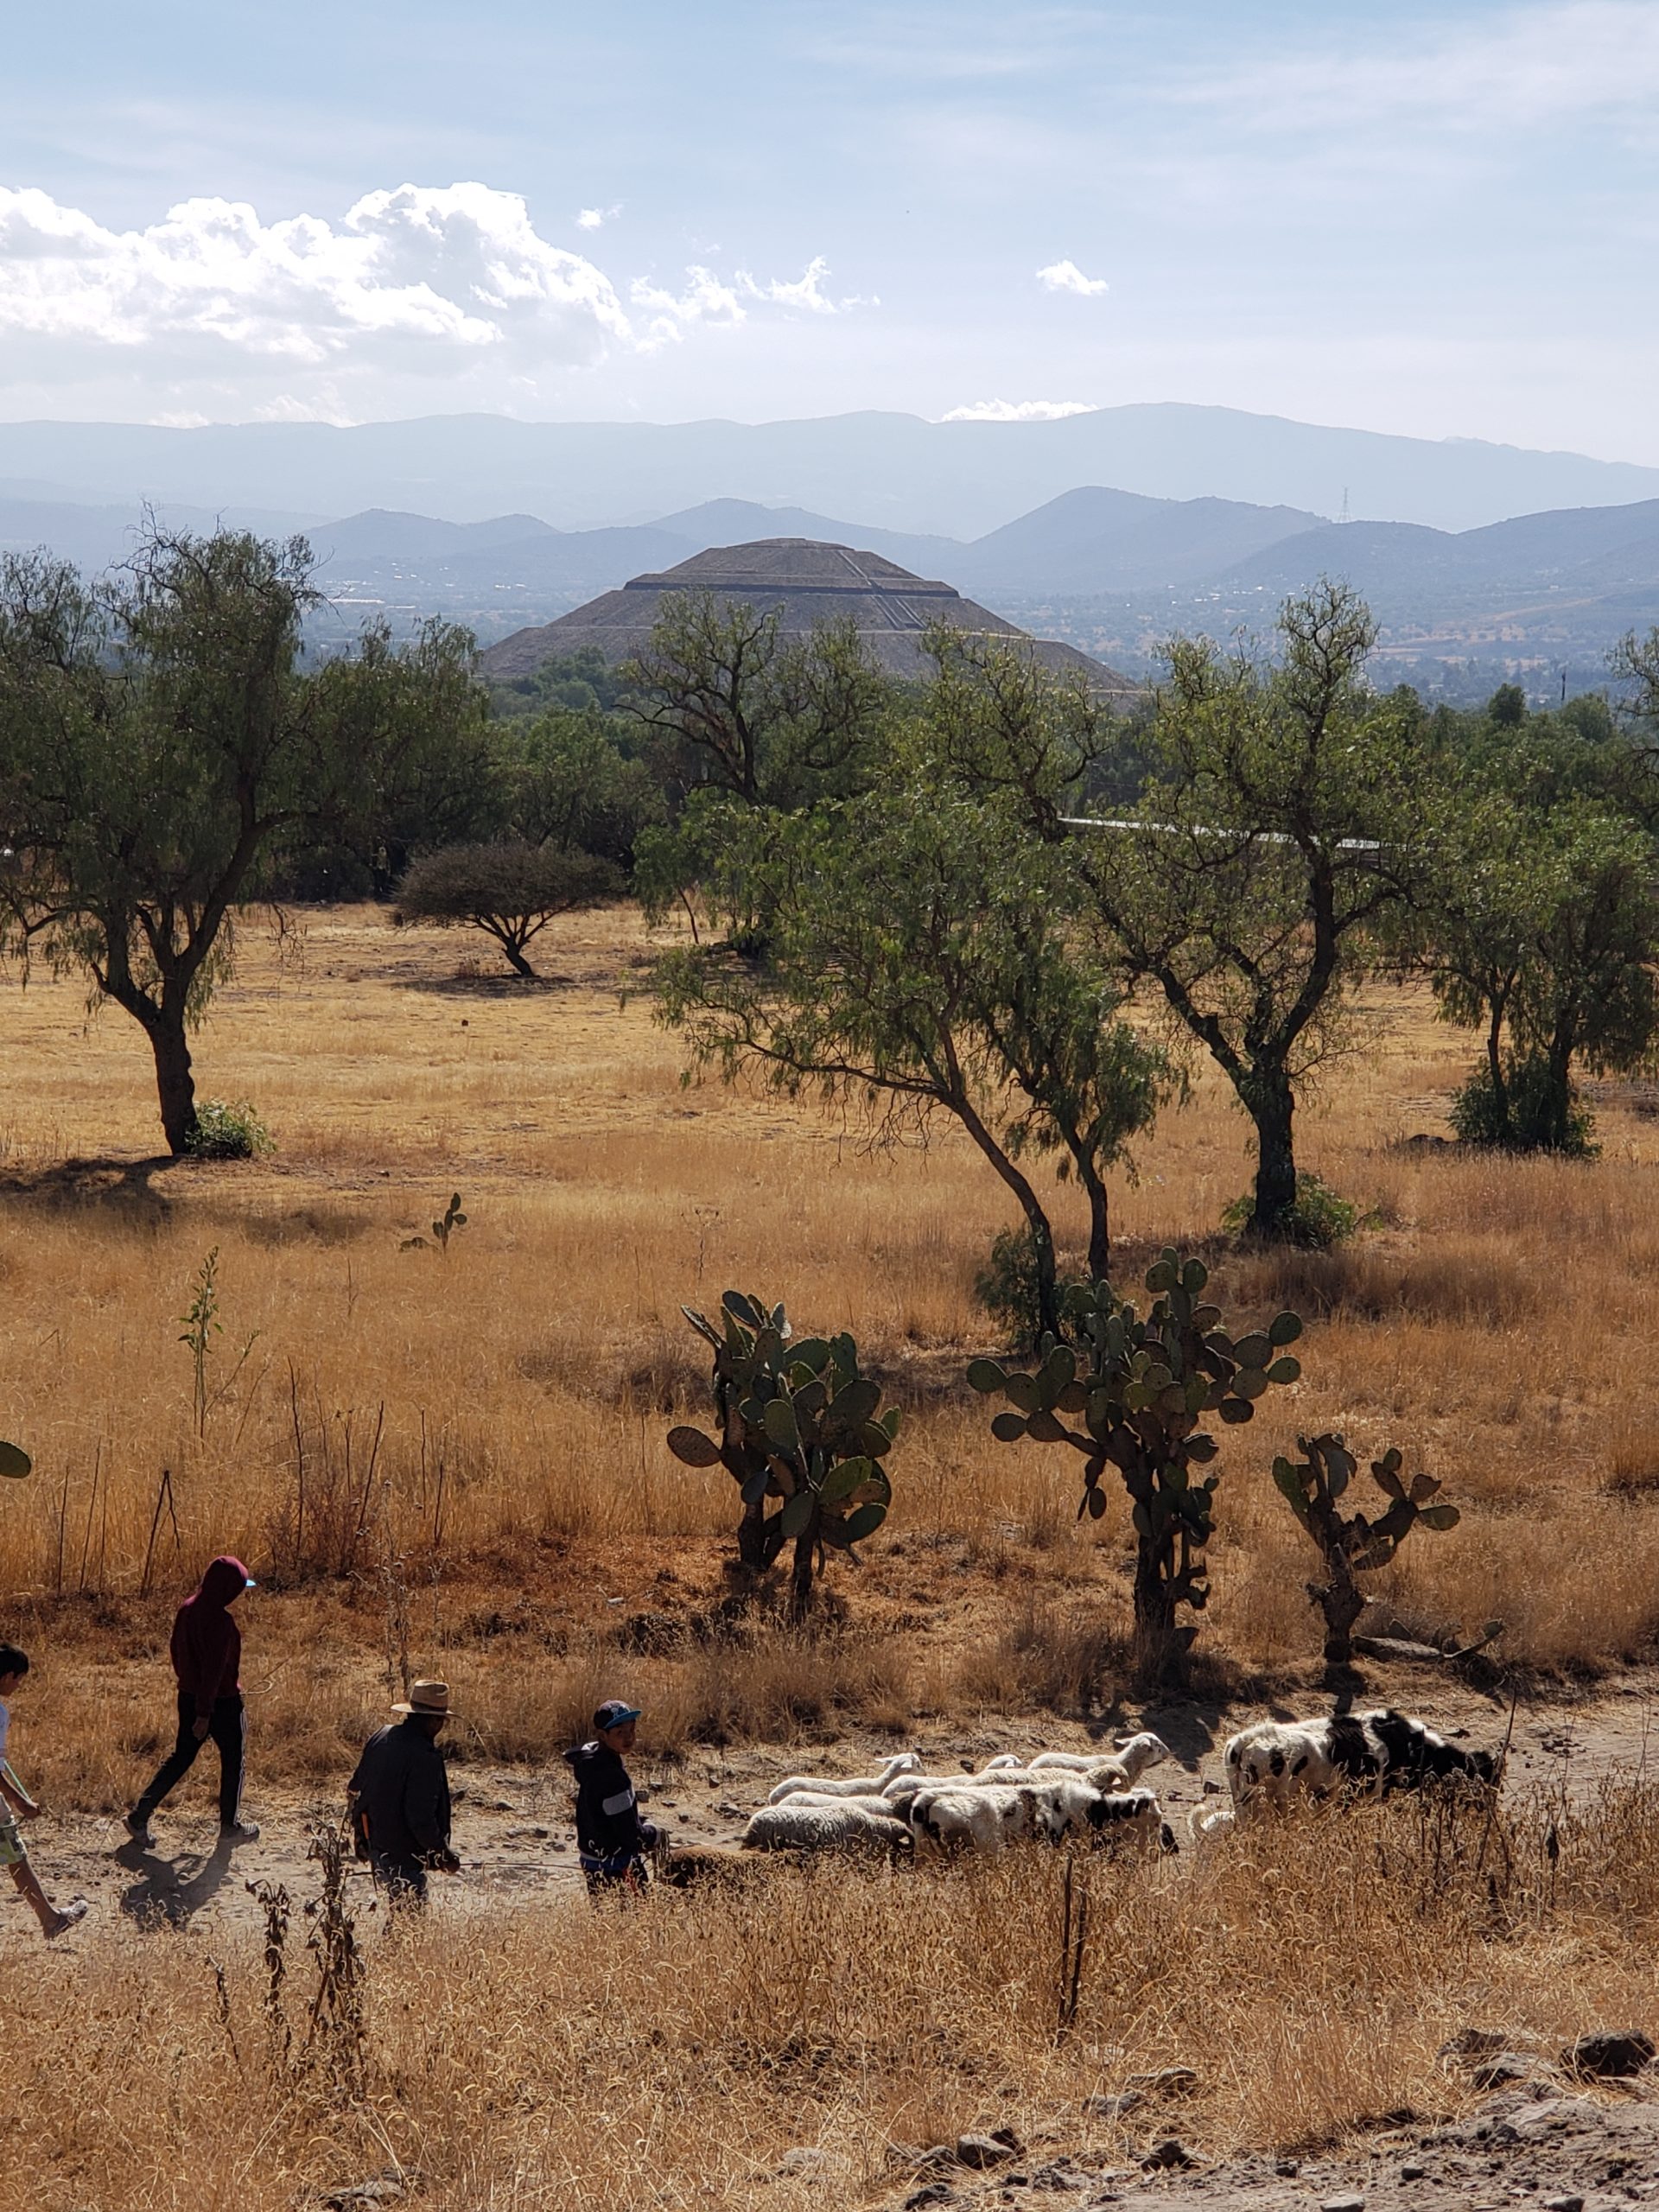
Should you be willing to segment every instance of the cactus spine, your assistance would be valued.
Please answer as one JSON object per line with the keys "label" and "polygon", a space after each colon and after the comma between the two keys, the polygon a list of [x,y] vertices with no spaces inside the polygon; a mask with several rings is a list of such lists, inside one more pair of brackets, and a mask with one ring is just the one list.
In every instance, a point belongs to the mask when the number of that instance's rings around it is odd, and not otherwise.
{"label": "cactus spine", "polygon": [[891,1500],[891,1482],[881,1463],[898,1435],[899,1409],[880,1412],[880,1386],[861,1371],[853,1337],[795,1339],[784,1308],[730,1289],[722,1297],[719,1324],[688,1306],[681,1311],[713,1350],[713,1390],[719,1438],[684,1424],[668,1432],[668,1446],[683,1463],[697,1468],[723,1465],[741,1490],[738,1554],[744,1565],[757,1573],[772,1566],[785,1543],[792,1541],[791,1615],[799,1620],[810,1603],[814,1575],[835,1548],[857,1563],[854,1545],[881,1526]]}
{"label": "cactus spine", "polygon": [[1266,1390],[1296,1381],[1300,1366],[1284,1349],[1302,1332],[1298,1316],[1282,1312],[1267,1330],[1235,1339],[1222,1328],[1220,1308],[1202,1300],[1209,1274],[1201,1262],[1166,1248],[1144,1277],[1154,1302],[1144,1316],[1103,1280],[1071,1287],[1062,1299],[1062,1337],[1043,1336],[1035,1370],[1021,1372],[985,1358],[970,1363],[967,1380],[982,1394],[1005,1395],[1013,1409],[996,1415],[991,1429],[999,1440],[1065,1443],[1084,1455],[1084,1494],[1078,1512],[1098,1519],[1107,1508],[1103,1478],[1115,1465],[1129,1495],[1137,1542],[1135,1599],[1137,1667],[1144,1678],[1170,1686],[1185,1684],[1196,1625],[1178,1621],[1178,1608],[1202,1611],[1209,1594],[1204,1553],[1212,1533],[1217,1475],[1195,1472],[1216,1461],[1219,1444],[1199,1422],[1209,1413],[1228,1426],[1248,1422]]}
{"label": "cactus spine", "polygon": [[1389,1502],[1386,1510],[1373,1522],[1359,1512],[1344,1516],[1337,1506],[1358,1466],[1339,1433],[1298,1438],[1300,1462],[1277,1456],[1273,1465],[1274,1481],[1325,1558],[1329,1581],[1306,1585],[1310,1599],[1324,1616],[1325,1628],[1325,1658],[1332,1667],[1348,1667],[1353,1657],[1353,1630],[1366,1601],[1354,1578],[1388,1565],[1413,1529],[1419,1524],[1438,1531],[1452,1529],[1461,1517],[1455,1505],[1433,1503],[1442,1485],[1427,1474],[1402,1478],[1402,1454],[1392,1446],[1370,1466],[1372,1478]]}

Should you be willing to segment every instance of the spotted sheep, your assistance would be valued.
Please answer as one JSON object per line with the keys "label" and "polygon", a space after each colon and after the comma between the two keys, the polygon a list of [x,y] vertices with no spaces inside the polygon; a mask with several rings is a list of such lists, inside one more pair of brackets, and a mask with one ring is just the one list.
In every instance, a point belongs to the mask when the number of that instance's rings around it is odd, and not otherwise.
{"label": "spotted sheep", "polygon": [[1225,1749],[1225,1769],[1234,1808],[1240,1811],[1256,1804],[1284,1805],[1300,1792],[1321,1797],[1339,1790],[1371,1796],[1420,1787],[1430,1780],[1459,1776],[1484,1786],[1497,1779],[1497,1761],[1490,1751],[1464,1751],[1425,1725],[1389,1707],[1301,1721],[1255,1723],[1230,1738]]}

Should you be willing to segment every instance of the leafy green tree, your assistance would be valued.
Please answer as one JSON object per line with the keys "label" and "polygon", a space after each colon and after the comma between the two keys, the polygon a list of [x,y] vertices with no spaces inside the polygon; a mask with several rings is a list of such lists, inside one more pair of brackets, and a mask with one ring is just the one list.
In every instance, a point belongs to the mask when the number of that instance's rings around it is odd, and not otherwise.
{"label": "leafy green tree", "polygon": [[1427,966],[1445,1018],[1485,1032],[1485,1065],[1459,1097],[1455,1117],[1465,1136],[1507,1149],[1581,1151],[1588,1145],[1588,1121],[1575,1100],[1574,1069],[1581,1065],[1598,1074],[1630,1071],[1649,1058],[1659,1020],[1651,964],[1659,948],[1659,900],[1655,891],[1656,853],[1652,842],[1637,826],[1583,799],[1528,815],[1501,797],[1467,813],[1427,916]]}
{"label": "leafy green tree", "polygon": [[1292,1233],[1298,1187],[1294,1136],[1297,1096],[1310,1075],[1347,1042],[1343,1015],[1353,986],[1376,954],[1378,928],[1392,906],[1414,894],[1429,856],[1437,805],[1422,717],[1411,694],[1375,695],[1363,674],[1376,632],[1368,608],[1344,586],[1325,582],[1282,608],[1277,662],[1223,656],[1206,640],[1176,642],[1151,729],[1155,772],[1129,829],[1082,832],[1074,847],[1102,925],[1128,973],[1156,982],[1176,1022],[1216,1060],[1254,1124],[1258,1156],[1249,1230],[1265,1238]]}
{"label": "leafy green tree", "polygon": [[662,822],[665,812],[661,790],[644,761],[626,754],[612,721],[594,710],[554,707],[531,719],[496,725],[496,760],[505,787],[504,810],[512,836],[532,847],[552,846],[599,856],[630,869],[641,829]]}
{"label": "leafy green tree", "polygon": [[613,864],[596,855],[557,846],[503,842],[448,847],[416,860],[404,876],[394,918],[399,925],[422,921],[474,926],[495,939],[514,972],[527,980],[537,980],[526,950],[556,917],[617,897],[624,886],[621,873]]}
{"label": "leafy green tree", "polygon": [[372,823],[413,759],[465,731],[475,709],[468,637],[438,627],[399,652],[377,634],[357,652],[308,671],[302,663],[302,623],[318,599],[303,539],[276,544],[230,531],[206,539],[155,531],[124,575],[90,589],[68,566],[35,557],[0,564],[0,827],[18,859],[6,883],[12,923],[139,1022],[152,1048],[165,1141],[175,1154],[188,1148],[197,1124],[189,1033],[232,963],[238,905],[258,894],[279,858],[321,835],[351,836]]}
{"label": "leafy green tree", "polygon": [[665,779],[683,792],[707,784],[751,806],[793,807],[851,792],[867,783],[892,686],[865,655],[852,626],[825,624],[804,640],[785,636],[779,611],[760,611],[706,594],[682,594],[667,599],[646,646],[626,671],[630,688],[626,709],[655,740]]}
{"label": "leafy green tree", "polygon": [[939,1113],[956,1119],[1018,1203],[1033,1241],[1043,1325],[1058,1324],[1054,1230],[1025,1163],[1048,1155],[1083,1185],[1090,1206],[1091,1269],[1103,1274],[1109,1248],[1106,1173],[1153,1119],[1168,1084],[1166,1064],[1121,1020],[1110,975],[1080,948],[1070,918],[1077,887],[1057,852],[1027,836],[1006,810],[921,780],[795,815],[749,814],[721,849],[707,891],[715,907],[738,918],[763,907],[770,919],[764,957],[748,960],[725,948],[685,950],[662,963],[657,982],[663,1017],[688,1033],[696,1060],[732,1077],[750,1068],[791,1096],[806,1089],[870,1111],[883,1138],[924,1132]]}

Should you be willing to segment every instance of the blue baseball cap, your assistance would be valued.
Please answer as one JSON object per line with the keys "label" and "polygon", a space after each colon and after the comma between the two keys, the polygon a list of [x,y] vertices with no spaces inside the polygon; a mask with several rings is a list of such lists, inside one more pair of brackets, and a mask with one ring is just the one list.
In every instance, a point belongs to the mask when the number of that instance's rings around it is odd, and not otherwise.
{"label": "blue baseball cap", "polygon": [[641,1717],[640,1709],[629,1707],[622,1700],[612,1700],[602,1702],[594,1713],[592,1724],[596,1733],[601,1733]]}

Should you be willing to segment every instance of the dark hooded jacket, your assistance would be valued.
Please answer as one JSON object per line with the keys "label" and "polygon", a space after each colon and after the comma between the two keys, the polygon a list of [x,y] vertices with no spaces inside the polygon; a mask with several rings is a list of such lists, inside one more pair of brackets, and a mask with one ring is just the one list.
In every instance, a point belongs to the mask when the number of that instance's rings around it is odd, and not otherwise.
{"label": "dark hooded jacket", "polygon": [[430,1865],[450,1847],[451,1806],[444,1756],[421,1719],[410,1718],[381,1729],[370,1738],[348,1785],[357,1822],[373,1858],[397,1865]]}
{"label": "dark hooded jacket", "polygon": [[211,1561],[196,1592],[178,1610],[171,1637],[170,1654],[181,1693],[194,1699],[198,1719],[209,1718],[216,1700],[239,1694],[240,1634],[228,1607],[247,1587],[249,1578],[242,1562],[232,1555],[222,1555]]}
{"label": "dark hooded jacket", "polygon": [[616,1872],[641,1855],[658,1840],[655,1827],[639,1815],[631,1780],[620,1753],[594,1739],[567,1751],[563,1757],[571,1768],[577,1787],[576,1826],[578,1847],[584,1867],[590,1871]]}

